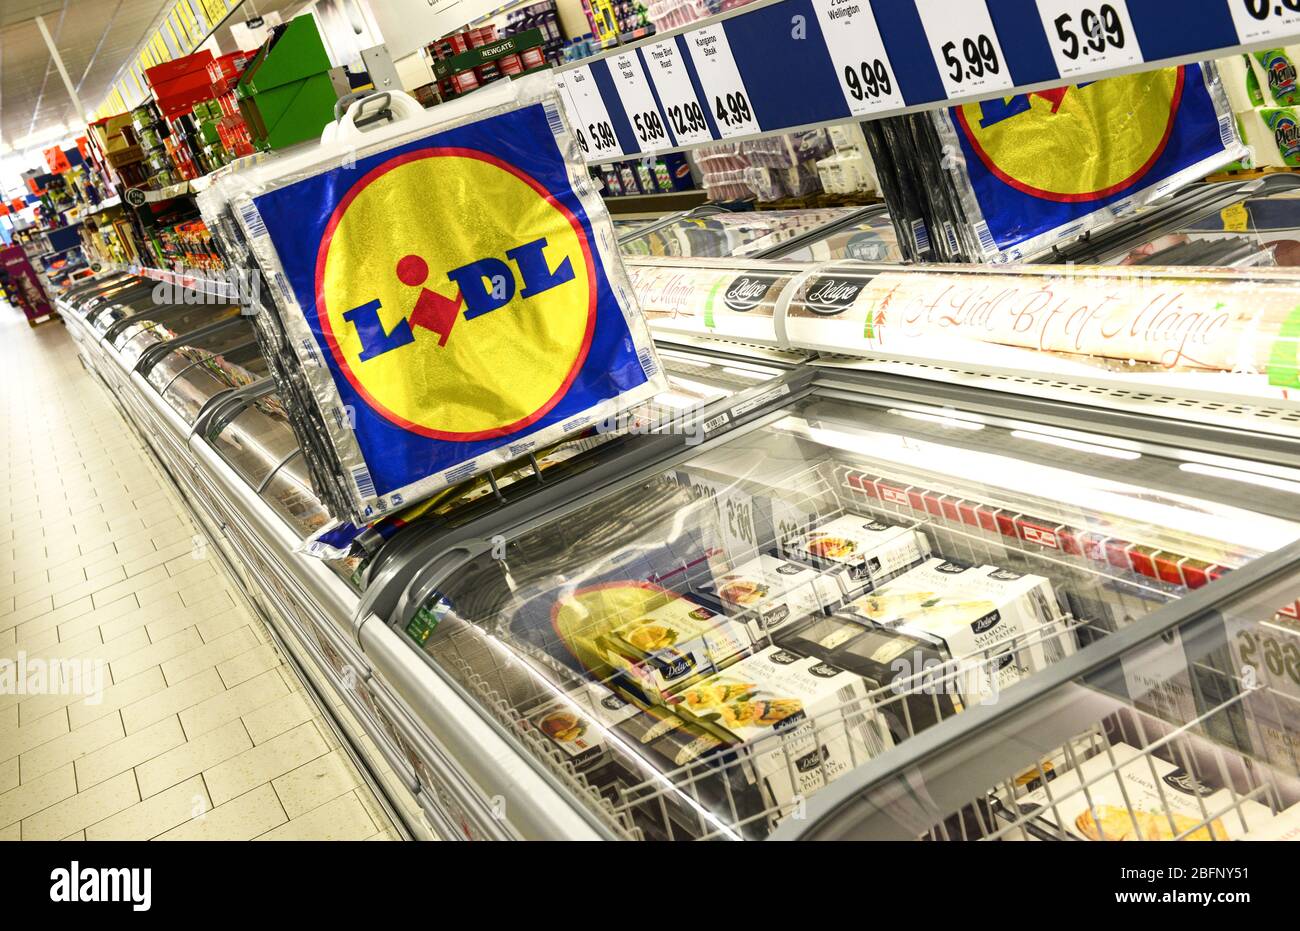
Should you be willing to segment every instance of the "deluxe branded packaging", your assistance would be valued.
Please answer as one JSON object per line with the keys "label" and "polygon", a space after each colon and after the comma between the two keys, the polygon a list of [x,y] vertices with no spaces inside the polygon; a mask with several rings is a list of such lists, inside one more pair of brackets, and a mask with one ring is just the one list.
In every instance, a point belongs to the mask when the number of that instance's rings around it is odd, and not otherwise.
{"label": "deluxe branded packaging", "polygon": [[544,704],[525,716],[526,722],[558,749],[568,761],[578,768],[591,766],[604,755],[605,743],[586,690],[582,689]]}
{"label": "deluxe branded packaging", "polygon": [[804,655],[814,656],[834,666],[856,673],[866,680],[873,701],[896,740],[902,740],[963,709],[959,691],[944,674],[951,666],[942,643],[933,638],[920,637],[898,631],[864,626],[859,621],[836,615],[812,618],[784,629],[776,638],[777,645]]}
{"label": "deluxe branded packaging", "polygon": [[1267,806],[1200,783],[1191,773],[1153,755],[1145,754],[1125,743],[1118,743],[1017,800],[1009,808],[1020,816],[1032,816],[1022,826],[1027,837],[1045,840],[1064,839],[1124,841],[1183,840],[1201,841],[1242,839],[1251,829],[1264,828],[1275,819]]}
{"label": "deluxe branded packaging", "polygon": [[278,317],[286,348],[302,373],[303,392],[293,403],[306,407],[304,445],[321,450],[322,469],[313,476],[329,481],[336,493],[324,496],[334,516],[363,523],[575,433],[648,399],[667,385],[625,274],[605,207],[590,183],[550,74],[496,83],[472,98],[425,110],[404,94],[393,92],[388,109],[399,118],[366,132],[354,124],[366,101],[355,102],[341,122],[328,126],[319,145],[219,179],[214,214],[228,203],[264,276],[263,312]]}
{"label": "deluxe branded packaging", "polygon": [[866,622],[940,643],[948,658],[955,660],[962,672],[955,678],[966,701],[991,699],[1000,690],[1074,651],[1072,638],[1064,628],[1059,607],[1049,579],[1022,574],[992,566],[973,567],[935,558],[846,606],[843,613]]}
{"label": "deluxe branded packaging", "polygon": [[929,541],[923,534],[911,528],[887,524],[866,516],[847,513],[808,531],[787,546],[789,556],[834,574],[846,597],[851,598],[871,590],[885,580],[925,558],[929,552]]}
{"label": "deluxe branded packaging", "polygon": [[838,583],[830,576],[809,566],[781,559],[768,554],[762,554],[757,558],[741,565],[732,571],[717,577],[709,594],[714,594],[727,614],[743,620],[756,643],[783,628],[812,614],[822,614],[840,603],[843,596]]}
{"label": "deluxe branded packaging", "polygon": [[[957,241],[973,248],[967,262],[1014,262],[1040,255],[1054,246],[1116,222],[1119,218],[1246,156],[1228,100],[1213,63],[1173,67],[969,104],[932,114],[941,161],[958,196],[961,214],[953,219],[973,237],[957,229]],[[1116,114],[1123,114],[1125,129],[1121,142],[1114,130]],[[938,248],[940,232],[928,217],[930,235]]]}
{"label": "deluxe branded packaging", "polygon": [[825,663],[814,657],[805,657],[773,645],[678,693],[674,708],[680,716],[743,748],[746,777],[760,788],[766,807],[774,812],[772,821],[780,820],[797,795],[803,798],[893,745],[887,725],[865,700],[869,686],[860,676]]}
{"label": "deluxe branded packaging", "polygon": [[601,641],[610,665],[627,674],[631,683],[649,704],[669,701],[673,693],[726,665],[754,646],[754,640],[745,624],[684,597],[672,597],[667,603],[611,630]]}

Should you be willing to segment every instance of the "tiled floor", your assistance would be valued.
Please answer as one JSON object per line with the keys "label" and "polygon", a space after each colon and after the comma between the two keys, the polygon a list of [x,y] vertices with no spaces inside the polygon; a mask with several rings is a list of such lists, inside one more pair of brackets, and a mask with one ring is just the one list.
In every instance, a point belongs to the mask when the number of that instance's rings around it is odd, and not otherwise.
{"label": "tiled floor", "polygon": [[[396,833],[288,665],[284,664],[262,623],[239,607],[211,549],[196,545],[198,531],[100,387],[80,367],[72,341],[57,321],[31,330],[15,310],[0,302],[0,377],[4,378],[0,428],[0,840],[73,838],[356,839],[393,837]],[[39,681],[54,659],[86,661],[62,664],[60,688]],[[103,684],[97,702],[85,695]]]}

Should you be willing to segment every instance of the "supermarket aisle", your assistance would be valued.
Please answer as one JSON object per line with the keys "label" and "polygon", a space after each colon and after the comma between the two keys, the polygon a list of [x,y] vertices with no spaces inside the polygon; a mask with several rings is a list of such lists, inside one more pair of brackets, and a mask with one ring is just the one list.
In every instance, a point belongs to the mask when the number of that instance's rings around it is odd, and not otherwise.
{"label": "supermarket aisle", "polygon": [[101,388],[83,371],[70,338],[58,322],[32,330],[13,309],[0,302],[0,374],[4,378],[0,452],[0,839],[292,838],[355,839],[395,837],[395,832],[289,666],[284,665],[261,622],[237,606],[229,585],[193,525]]}

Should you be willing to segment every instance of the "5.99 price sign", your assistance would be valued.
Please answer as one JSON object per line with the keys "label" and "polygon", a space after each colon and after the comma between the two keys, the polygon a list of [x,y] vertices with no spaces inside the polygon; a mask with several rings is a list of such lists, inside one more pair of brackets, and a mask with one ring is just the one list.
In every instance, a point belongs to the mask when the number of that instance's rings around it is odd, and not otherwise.
{"label": "5.99 price sign", "polygon": [[984,0],[916,0],[930,48],[948,97],[953,98],[1007,89],[1013,86],[1013,81],[988,10]]}
{"label": "5.99 price sign", "polygon": [[1141,63],[1143,59],[1128,9],[1127,0],[1037,0],[1038,9],[1060,76],[1066,78],[1107,68],[1117,68]]}

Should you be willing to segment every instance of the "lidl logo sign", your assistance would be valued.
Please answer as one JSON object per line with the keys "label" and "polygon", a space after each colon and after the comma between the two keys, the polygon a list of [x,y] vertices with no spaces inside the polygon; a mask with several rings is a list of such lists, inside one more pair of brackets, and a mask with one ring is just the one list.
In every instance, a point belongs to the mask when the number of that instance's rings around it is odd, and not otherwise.
{"label": "lidl logo sign", "polygon": [[[1059,88],[958,107],[954,113],[955,120],[980,161],[999,180],[1025,194],[1051,201],[1073,203],[1102,200],[1137,185],[1152,169],[1168,147],[1183,97],[1187,69],[1181,67]],[[1061,158],[1061,151],[1072,153],[1077,157]]]}
{"label": "lidl logo sign", "polygon": [[[584,228],[575,215],[537,181],[516,166],[478,150],[434,146],[406,152],[378,165],[353,185],[331,215],[316,260],[316,293],[320,330],[341,372],[372,408],[395,425],[428,437],[451,441],[481,440],[512,434],[544,417],[564,396],[587,358],[597,317],[597,272]],[[440,207],[439,202],[475,205],[475,216]],[[511,240],[508,230],[528,229],[526,241]]]}

